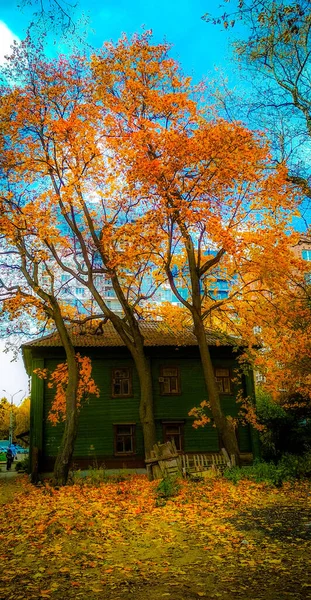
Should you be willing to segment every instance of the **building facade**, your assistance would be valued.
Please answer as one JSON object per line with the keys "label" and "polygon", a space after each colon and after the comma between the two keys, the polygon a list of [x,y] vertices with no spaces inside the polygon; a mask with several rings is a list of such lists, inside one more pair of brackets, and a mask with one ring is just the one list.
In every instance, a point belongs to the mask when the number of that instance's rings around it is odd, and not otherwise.
{"label": "building facade", "polygon": [[[97,335],[92,332],[72,330],[72,338],[77,351],[90,357],[92,361],[92,375],[100,391],[100,397],[90,397],[82,406],[79,417],[79,424],[73,463],[80,468],[88,468],[95,464],[107,468],[143,468],[145,457],[142,428],[139,417],[140,388],[137,374],[131,355],[108,322],[103,328],[103,334]],[[193,419],[188,413],[195,406],[208,399],[197,343],[192,332],[175,333],[162,322],[141,323],[145,340],[145,350],[152,367],[154,412],[157,440],[163,442],[174,439],[178,451],[182,453],[214,453],[220,450],[222,443],[217,430],[211,422],[203,428],[194,429]],[[52,372],[58,364],[64,360],[64,353],[57,335],[53,334],[23,346],[24,359],[27,371],[32,377],[31,402],[31,428],[30,455],[38,457],[40,472],[52,471],[63,431],[63,422],[53,426],[48,417],[54,393],[45,382],[32,373],[34,369],[45,368]],[[237,367],[238,353],[234,352],[232,344],[207,331],[207,336],[224,413],[236,417],[240,411],[236,399],[239,388],[234,381],[234,372]],[[249,425],[237,427],[237,436],[242,459],[248,461],[258,453],[256,432]],[[246,396],[255,396],[252,372],[243,376],[241,385]]]}

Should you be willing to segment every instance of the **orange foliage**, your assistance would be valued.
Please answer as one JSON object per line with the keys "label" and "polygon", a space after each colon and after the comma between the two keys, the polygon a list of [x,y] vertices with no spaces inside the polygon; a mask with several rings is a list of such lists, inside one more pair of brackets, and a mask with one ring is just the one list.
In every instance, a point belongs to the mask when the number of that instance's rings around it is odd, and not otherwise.
{"label": "orange foliage", "polygon": [[[264,377],[263,386],[272,396],[275,400],[282,403],[287,402],[292,405],[310,406],[311,394],[310,384],[311,380],[311,347],[310,343],[311,329],[309,298],[309,286],[302,281],[299,288],[288,293],[279,294],[273,298],[262,319],[260,332],[257,336],[263,349],[255,354],[249,351],[255,367]],[[259,303],[256,311],[262,311],[265,307]]]}
{"label": "orange foliage", "polygon": [[[148,199],[146,218],[158,228],[157,247],[153,250],[160,272],[164,272],[184,310],[172,308],[167,304],[159,309],[175,328],[182,328],[181,322],[189,322],[189,312],[217,330],[235,334],[246,348],[252,348],[251,359],[257,354],[256,366],[269,355],[258,355],[258,339],[254,328],[268,320],[273,327],[273,304],[282,304],[282,311],[286,311],[286,299],[296,295],[305,268],[290,250],[299,240],[291,225],[292,216],[297,215],[301,198],[289,182],[286,166],[282,164],[276,168],[272,163],[267,141],[261,132],[255,134],[237,122],[229,123],[218,117],[213,108],[204,106],[204,86],[194,87],[190,79],[182,76],[176,63],[168,59],[168,45],[153,46],[149,32],[140,37],[136,36],[130,43],[125,36],[117,45],[106,44],[102,56],[94,56],[92,63],[98,96],[109,110],[109,123],[114,135],[109,142],[113,151],[117,153],[133,198],[139,202],[144,198]],[[250,422],[255,423],[254,409],[245,399],[242,410]],[[229,293],[227,298],[218,298],[218,281],[228,282]],[[274,352],[273,333],[265,339],[265,346]]]}
{"label": "orange foliage", "polygon": [[193,427],[196,429],[201,426],[204,427],[207,423],[211,422],[211,418],[207,415],[204,409],[205,408],[210,408],[209,403],[205,400],[201,402],[199,407],[193,407],[188,413],[189,416],[195,417],[195,419],[193,423]]}
{"label": "orange foliage", "polygon": [[[54,426],[61,420],[66,421],[66,390],[68,382],[68,368],[66,363],[60,363],[52,373],[49,373],[47,369],[35,369],[34,372],[39,378],[48,380],[48,387],[56,390],[48,418]],[[77,352],[76,359],[79,370],[79,379],[77,395],[77,408],[80,408],[82,402],[87,400],[90,395],[100,396],[100,391],[98,387],[91,376],[92,367],[90,358],[85,356],[83,357]]]}
{"label": "orange foliage", "polygon": [[[237,427],[238,424],[246,425],[249,424],[255,429],[262,432],[266,427],[258,422],[256,411],[256,407],[254,404],[254,399],[248,397],[244,397],[241,391],[237,394],[236,401],[239,406],[238,416],[235,418],[230,415],[226,417]],[[210,406],[208,402],[203,400],[198,407],[194,407],[189,411],[188,415],[195,418],[193,422],[193,426],[196,430],[199,427],[203,427],[211,422],[210,411]],[[205,409],[207,409],[209,414],[208,415]]]}

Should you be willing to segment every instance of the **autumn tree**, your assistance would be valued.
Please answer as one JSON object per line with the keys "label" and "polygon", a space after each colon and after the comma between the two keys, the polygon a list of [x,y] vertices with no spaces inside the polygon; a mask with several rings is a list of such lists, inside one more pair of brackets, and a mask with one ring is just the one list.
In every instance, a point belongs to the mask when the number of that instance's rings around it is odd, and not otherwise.
{"label": "autumn tree", "polygon": [[[152,386],[150,366],[144,352],[144,340],[139,328],[139,303],[153,293],[157,283],[149,282],[152,268],[147,242],[153,233],[152,226],[136,219],[141,208],[131,198],[118,165],[118,158],[108,152],[106,141],[110,134],[109,117],[102,103],[94,94],[94,83],[84,57],[60,58],[58,62],[41,59],[30,60],[26,43],[20,48],[15,48],[9,80],[21,78],[20,84],[3,90],[2,105],[2,121],[6,147],[14,177],[19,182],[30,181],[31,195],[23,196],[23,212],[35,213],[45,219],[46,226],[36,232],[48,259],[48,266],[45,270],[50,287],[55,289],[53,263],[57,273],[66,273],[88,291],[93,302],[85,303],[85,320],[101,317],[109,319],[132,354],[139,376],[141,393],[140,412],[146,452],[151,449],[156,440],[152,401]],[[120,307],[115,313],[101,294],[104,279],[112,284]],[[5,200],[12,208],[12,199],[8,188]],[[12,77],[15,68],[19,77]]]}
{"label": "autumn tree", "polygon": [[0,399],[0,438],[5,440],[9,438],[10,426],[10,415],[13,410],[13,441],[16,442],[17,440],[18,433],[29,432],[30,424],[30,398],[26,398],[18,405],[13,404],[13,407],[5,397]]}
{"label": "autumn tree", "polygon": [[9,401],[4,397],[0,399],[0,435],[1,439],[8,439],[9,435],[10,418],[10,414],[11,406]]}
{"label": "autumn tree", "polygon": [[[208,393],[214,419],[229,453],[239,454],[232,422],[223,415],[205,335],[205,325],[216,312],[220,323],[228,322],[236,312],[236,301],[255,287],[262,293],[265,279],[258,256],[262,252],[271,258],[277,249],[283,261],[290,240],[287,230],[287,212],[293,208],[294,202],[286,186],[287,173],[282,165],[277,171],[270,170],[270,157],[264,142],[237,123],[229,124],[204,106],[204,86],[193,87],[190,80],[180,74],[177,64],[168,56],[168,44],[153,45],[147,33],[129,42],[125,37],[116,45],[106,44],[102,53],[93,57],[90,70],[84,57],[60,58],[57,63],[41,58],[30,63],[24,48],[16,50],[13,63],[22,79],[13,89],[5,87],[2,98],[3,143],[14,180],[30,182],[31,195],[22,201],[22,215],[36,213],[36,221],[43,224],[36,231],[41,260],[46,260],[50,289],[54,284],[54,272],[66,273],[87,290],[92,300],[85,320],[100,316],[110,320],[131,353],[137,369],[141,391],[140,412],[146,451],[150,450],[155,440],[151,373],[139,324],[145,302],[157,286],[167,279],[178,299],[190,313],[199,345]],[[231,282],[230,302],[218,301],[216,291],[219,272]],[[103,279],[110,282],[115,292],[122,314],[111,309],[101,290]],[[179,294],[175,269],[186,282],[186,295]],[[6,191],[5,202],[11,210],[15,206],[9,186]]]}
{"label": "autumn tree", "polygon": [[[310,305],[310,286],[309,281],[310,269],[308,263],[300,259],[300,269],[296,269],[286,278],[282,272],[279,279],[280,285],[278,289],[271,285],[270,290],[270,298],[259,298],[248,318],[252,323],[254,328],[253,343],[254,348],[249,350],[253,362],[256,369],[262,376],[261,386],[267,391],[275,402],[298,413],[304,413],[308,415],[310,410],[310,381],[311,365],[310,328],[311,324]],[[260,323],[260,327],[255,327],[255,322]],[[256,346],[259,351],[253,351]]]}
{"label": "autumn tree", "polygon": [[17,408],[18,408],[15,418],[14,436],[17,441],[19,434],[24,434],[30,431],[30,397],[26,397],[20,404]]}
{"label": "autumn tree", "polygon": [[[33,188],[33,179],[29,178],[28,182],[21,181],[15,172],[17,155],[21,149],[16,140],[13,157],[9,141],[9,131],[4,128],[2,134],[5,139],[2,149],[1,168],[0,231],[2,270],[0,299],[1,303],[1,315],[22,322],[22,327],[26,328],[33,320],[43,324],[54,325],[59,333],[66,355],[68,374],[64,395],[66,410],[66,421],[62,440],[54,469],[54,480],[57,485],[66,483],[77,431],[78,407],[78,393],[80,377],[79,363],[67,327],[68,321],[75,315],[75,311],[61,300],[59,285],[55,284],[55,278],[49,255],[40,240],[49,233],[50,239],[56,234],[53,225],[53,216],[49,210],[41,210]],[[1,125],[5,125],[4,118]]]}
{"label": "autumn tree", "polygon": [[[226,12],[215,15],[205,15],[206,20],[227,27],[235,27],[239,20],[246,26],[247,36],[235,43],[235,57],[246,78],[252,77],[252,98],[244,98],[244,119],[254,127],[265,128],[272,142],[273,157],[276,162],[286,162],[288,169],[288,179],[300,188],[304,201],[301,207],[301,213],[307,232],[303,236],[304,243],[310,243],[309,230],[310,168],[309,162],[310,134],[310,5],[308,1],[288,2],[262,0],[258,1],[229,2]],[[266,310],[262,335],[262,343],[266,343],[267,349],[265,355],[258,358],[266,373],[267,385],[275,398],[280,398],[282,394],[277,391],[284,389],[290,395],[299,390],[308,399],[307,389],[309,356],[308,334],[309,310],[309,270],[307,266],[303,269],[307,279],[298,283],[294,297],[291,289],[285,302],[282,292],[277,302],[282,319],[278,318],[271,304],[271,312]],[[231,117],[237,115],[227,92],[222,98],[224,107],[231,106]],[[267,322],[269,313],[271,318],[270,327]],[[264,367],[264,359],[268,359],[266,365],[269,370]],[[281,351],[286,347],[286,355]]]}
{"label": "autumn tree", "polygon": [[[117,148],[132,196],[138,199],[147,198],[150,209],[147,213],[148,219],[157,226],[158,234],[154,244],[154,251],[178,300],[190,313],[199,346],[211,411],[225,446],[230,454],[239,455],[233,424],[223,414],[205,333],[206,324],[210,322],[224,330],[230,321],[235,323],[240,298],[266,293],[267,287],[263,265],[276,259],[287,262],[290,239],[288,227],[288,213],[295,208],[295,199],[287,185],[287,172],[283,165],[273,171],[268,148],[261,136],[256,136],[238,123],[231,124],[217,117],[211,109],[202,108],[205,87],[194,88],[189,79],[182,76],[175,62],[168,58],[168,45],[153,46],[147,34],[129,43],[125,37],[115,46],[107,44],[102,56],[93,58],[93,66],[96,78],[97,92],[110,113],[111,130],[114,134],[109,141],[115,152]],[[230,298],[221,300],[217,297],[217,278],[230,281]]]}

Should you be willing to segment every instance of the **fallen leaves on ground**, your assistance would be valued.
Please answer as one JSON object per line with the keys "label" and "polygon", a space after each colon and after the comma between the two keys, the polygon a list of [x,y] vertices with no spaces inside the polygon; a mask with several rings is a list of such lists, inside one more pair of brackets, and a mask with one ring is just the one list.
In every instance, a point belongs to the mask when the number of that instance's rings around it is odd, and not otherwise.
{"label": "fallen leaves on ground", "polygon": [[35,487],[28,483],[27,478],[0,482],[0,491],[4,499],[0,515],[0,560],[4,567],[1,579],[0,597],[6,600],[77,598],[118,600],[129,597],[154,599],[162,597],[187,600],[196,598],[274,600],[311,598],[310,573],[311,511],[309,482],[301,482],[278,489],[245,481],[236,486],[222,479],[200,482],[182,482],[178,495],[160,503],[156,499],[156,482],[148,482],[144,476],[136,476],[118,483],[103,483],[95,487],[85,484],[69,486],[56,490],[49,486]]}

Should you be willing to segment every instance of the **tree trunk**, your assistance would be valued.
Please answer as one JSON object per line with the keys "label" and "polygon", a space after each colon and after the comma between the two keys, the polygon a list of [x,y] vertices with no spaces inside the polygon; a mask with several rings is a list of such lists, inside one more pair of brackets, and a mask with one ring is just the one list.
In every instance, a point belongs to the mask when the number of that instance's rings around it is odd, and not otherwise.
{"label": "tree trunk", "polygon": [[78,421],[77,396],[79,377],[79,368],[75,356],[75,351],[63,320],[58,306],[54,307],[55,315],[55,322],[65,350],[68,370],[68,382],[66,390],[66,414],[65,427],[61,443],[54,467],[53,478],[53,485],[60,486],[66,485],[77,433]]}
{"label": "tree trunk", "polygon": [[117,332],[126,345],[134,361],[138,375],[140,384],[140,401],[139,412],[143,433],[145,454],[149,453],[156,441],[156,435],[153,406],[153,397],[152,378],[150,362],[148,358],[145,354],[144,339],[140,331],[138,322],[135,317],[131,308],[126,299],[116,276],[112,276],[111,279],[114,290],[128,320],[127,324],[117,315],[111,312],[107,307],[103,299],[96,290],[94,286],[91,287],[91,291],[100,308],[110,321]]}
{"label": "tree trunk", "polygon": [[138,374],[140,385],[140,404],[139,409],[140,421],[142,426],[143,432],[145,454],[147,457],[156,442],[156,432],[154,419],[153,402],[152,376],[151,371],[150,360],[145,356],[144,351],[135,353],[133,356]]}
{"label": "tree trunk", "polygon": [[193,315],[194,323],[194,332],[198,342],[202,365],[206,386],[208,393],[208,399],[215,424],[221,436],[223,444],[229,455],[234,455],[236,459],[236,463],[239,464],[239,450],[234,426],[226,417],[222,411],[219,394],[216,383],[214,371],[206,338],[204,325],[200,317]]}
{"label": "tree trunk", "polygon": [[61,443],[54,467],[53,478],[53,486],[61,486],[66,485],[70,466],[74,449],[74,446],[77,434],[78,420],[77,402],[78,372],[78,366],[75,360],[75,366],[68,369],[68,384],[66,392],[66,416],[65,427]]}

